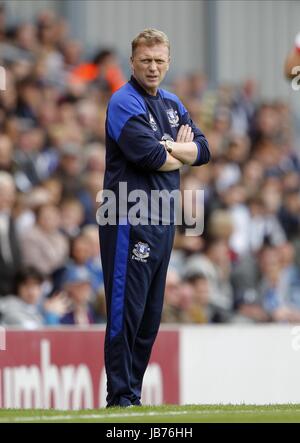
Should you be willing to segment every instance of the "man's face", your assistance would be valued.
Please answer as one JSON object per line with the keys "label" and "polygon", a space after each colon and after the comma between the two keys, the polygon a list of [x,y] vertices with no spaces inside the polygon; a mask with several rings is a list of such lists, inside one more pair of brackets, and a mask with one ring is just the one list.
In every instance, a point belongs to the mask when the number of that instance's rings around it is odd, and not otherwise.
{"label": "man's face", "polygon": [[169,50],[167,46],[163,44],[158,44],[153,46],[139,45],[136,49],[133,56],[131,58],[131,65],[133,74],[138,82],[146,91],[152,95],[156,95],[158,87],[164,78],[169,67],[170,58],[169,55]]}
{"label": "man's face", "polygon": [[61,216],[59,211],[57,207],[53,206],[45,206],[41,211],[38,218],[38,223],[40,227],[44,230],[48,232],[53,232],[59,228],[60,226],[61,220]]}

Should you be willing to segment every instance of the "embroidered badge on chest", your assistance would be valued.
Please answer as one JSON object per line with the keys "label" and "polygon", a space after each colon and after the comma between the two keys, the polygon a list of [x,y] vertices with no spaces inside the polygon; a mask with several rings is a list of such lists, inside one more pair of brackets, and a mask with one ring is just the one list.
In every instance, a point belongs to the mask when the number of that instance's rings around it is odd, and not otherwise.
{"label": "embroidered badge on chest", "polygon": [[171,126],[172,127],[178,127],[179,125],[179,119],[178,112],[176,111],[172,108],[171,108],[166,111],[167,113],[168,119]]}
{"label": "embroidered badge on chest", "polygon": [[153,130],[153,131],[157,131],[158,128],[153,116],[151,115],[153,114],[149,113],[149,122]]}
{"label": "embroidered badge on chest", "polygon": [[140,241],[134,245],[132,259],[142,262],[147,263],[147,260],[150,254],[150,248],[148,244]]}

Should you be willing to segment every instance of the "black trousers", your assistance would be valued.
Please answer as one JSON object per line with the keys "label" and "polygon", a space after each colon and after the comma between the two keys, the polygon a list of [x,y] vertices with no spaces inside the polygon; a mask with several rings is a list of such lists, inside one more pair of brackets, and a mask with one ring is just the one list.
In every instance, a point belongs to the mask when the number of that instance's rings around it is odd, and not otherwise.
{"label": "black trousers", "polygon": [[140,403],[143,378],[150,358],[152,348],[159,328],[163,303],[166,275],[173,243],[175,229],[174,225],[160,226],[132,226],[128,224],[114,226],[108,225],[99,227],[100,245],[106,297],[107,315],[107,322],[105,342],[105,364],[107,376],[107,406],[126,406]]}

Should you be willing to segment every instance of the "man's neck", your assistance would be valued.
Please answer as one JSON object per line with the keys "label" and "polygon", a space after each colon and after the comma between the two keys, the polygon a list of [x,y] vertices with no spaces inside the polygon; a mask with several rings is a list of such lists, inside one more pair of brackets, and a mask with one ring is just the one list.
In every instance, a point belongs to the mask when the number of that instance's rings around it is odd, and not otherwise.
{"label": "man's neck", "polygon": [[155,90],[151,90],[143,88],[145,89],[145,90],[149,95],[156,96],[157,94],[158,89],[156,87]]}
{"label": "man's neck", "polygon": [[148,94],[154,96],[156,96],[158,91],[158,88],[151,89],[151,90],[142,85],[134,76],[132,76],[134,79],[143,90]]}

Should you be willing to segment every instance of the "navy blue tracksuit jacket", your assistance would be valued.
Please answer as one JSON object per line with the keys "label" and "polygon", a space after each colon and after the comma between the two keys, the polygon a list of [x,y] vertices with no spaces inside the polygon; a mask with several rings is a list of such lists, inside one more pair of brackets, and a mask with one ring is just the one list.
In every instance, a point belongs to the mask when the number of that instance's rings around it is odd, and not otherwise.
{"label": "navy blue tracksuit jacket", "polygon": [[[167,270],[174,237],[174,219],[171,213],[169,224],[143,225],[132,226],[128,221],[99,227],[102,265],[103,269],[107,310],[107,323],[105,343],[105,363],[107,375],[107,406],[140,404],[143,378],[160,323]],[[186,109],[176,96],[160,88],[156,96],[149,95],[132,76],[130,81],[113,95],[108,106],[106,124],[106,168],[103,188],[114,191],[118,202],[120,182],[126,183],[128,194],[137,189],[145,191],[150,197],[151,190],[166,190],[170,192],[179,189],[179,171],[159,172],[158,170],[166,161],[166,151],[159,142],[164,135],[175,140],[181,124],[190,124],[194,133],[194,141],[198,148],[197,158],[193,166],[197,166],[207,163],[210,157],[207,140],[203,134],[193,123]]]}

